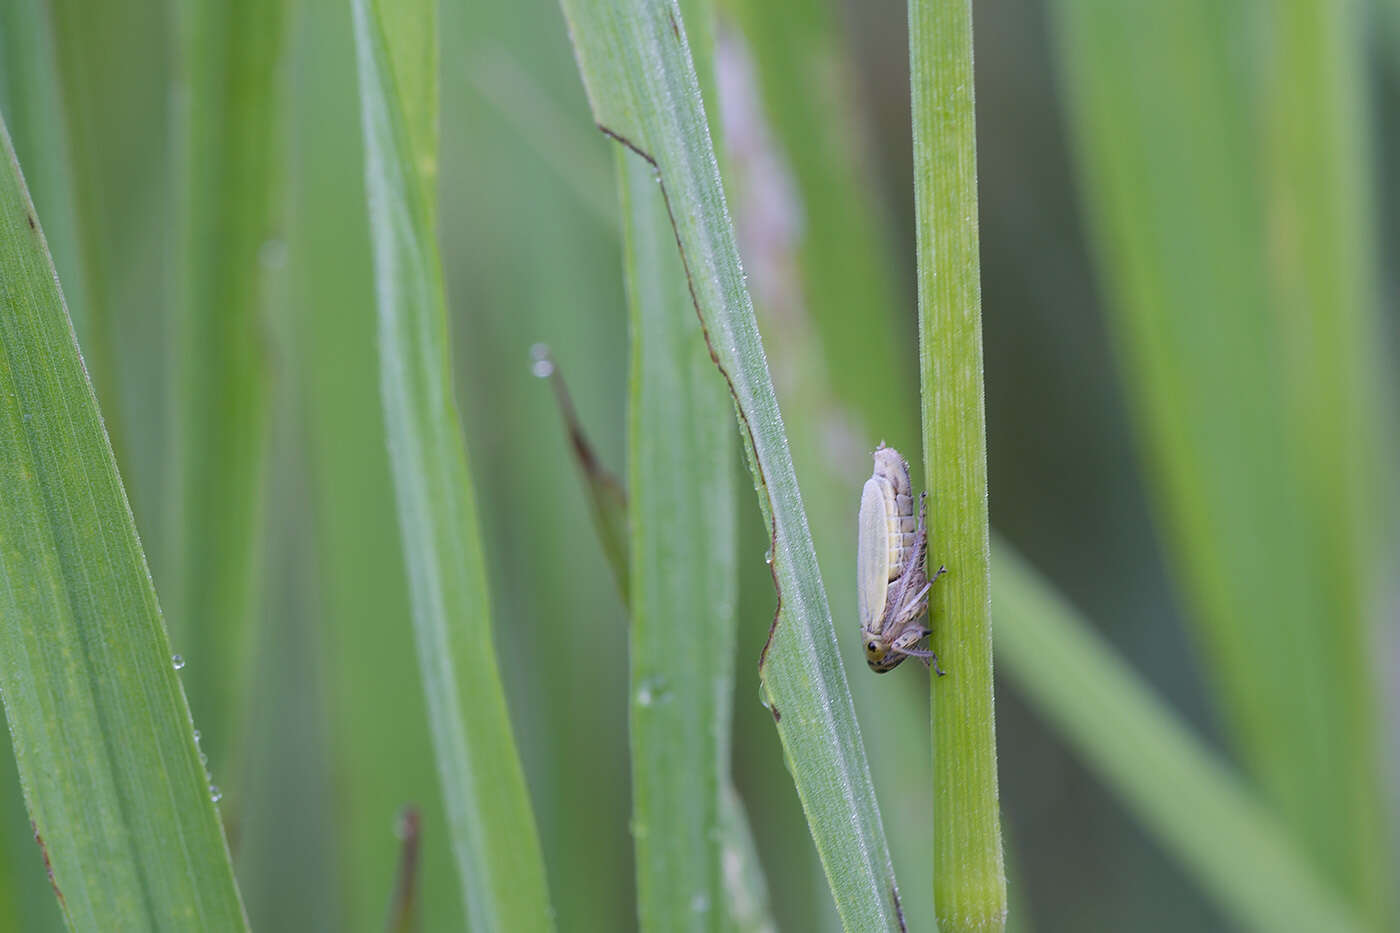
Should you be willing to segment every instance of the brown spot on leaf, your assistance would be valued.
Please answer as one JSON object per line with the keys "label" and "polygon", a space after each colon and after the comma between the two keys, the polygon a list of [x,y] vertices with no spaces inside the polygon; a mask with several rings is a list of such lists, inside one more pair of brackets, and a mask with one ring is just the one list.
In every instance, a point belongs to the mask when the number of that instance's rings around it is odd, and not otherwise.
{"label": "brown spot on leaf", "polygon": [[[56,882],[46,845],[35,823],[31,819],[31,825],[34,834],[34,838],[40,849],[45,870],[51,885],[58,899],[66,911],[66,901]],[[31,217],[31,227],[33,222]]]}

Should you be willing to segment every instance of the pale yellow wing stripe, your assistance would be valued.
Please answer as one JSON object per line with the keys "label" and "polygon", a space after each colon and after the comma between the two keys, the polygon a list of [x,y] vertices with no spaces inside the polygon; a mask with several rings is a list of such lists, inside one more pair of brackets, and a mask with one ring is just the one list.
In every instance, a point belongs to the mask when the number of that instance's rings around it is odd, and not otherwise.
{"label": "pale yellow wing stripe", "polygon": [[894,492],[887,479],[877,474],[868,479],[863,487],[858,520],[857,587],[859,619],[863,630],[874,627],[884,615],[887,585],[892,574],[896,572],[899,565],[893,562],[889,524],[890,509],[894,506]]}

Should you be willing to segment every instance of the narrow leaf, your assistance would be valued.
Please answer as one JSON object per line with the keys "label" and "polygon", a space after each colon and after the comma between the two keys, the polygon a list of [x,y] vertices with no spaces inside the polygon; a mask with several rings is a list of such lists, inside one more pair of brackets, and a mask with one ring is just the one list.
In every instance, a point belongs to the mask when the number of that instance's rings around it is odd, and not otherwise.
{"label": "narrow leaf", "polygon": [[643,930],[720,930],[726,917],[721,860],[721,787],[727,786],[735,608],[737,597],[732,407],[722,381],[716,378],[695,316],[664,203],[649,166],[629,154],[618,153],[623,208],[628,291],[632,314],[632,365],[629,446],[631,560],[630,717],[639,914]]}
{"label": "narrow leaf", "polygon": [[176,564],[169,600],[176,639],[191,663],[190,698],[216,774],[234,771],[241,741],[260,591],[262,520],[269,425],[266,312],[280,249],[281,102],[286,96],[279,80],[286,14],[285,0],[259,0],[255,3],[193,2],[177,6],[181,28],[178,125],[179,284],[173,322],[178,349],[175,366],[178,443]]}
{"label": "narrow leaf", "polygon": [[949,571],[931,588],[932,644],[949,676],[935,677],[932,690],[934,829],[933,887],[936,913],[943,933],[1001,929],[1005,923],[1006,899],[999,812],[993,701],[990,560],[972,53],[971,0],[912,0],[909,4],[924,456],[927,478],[930,545]]}
{"label": "narrow leaf", "polygon": [[0,686],[34,832],[64,913],[73,929],[238,930],[246,927],[229,859],[150,577],[92,389],[87,379],[44,240],[6,131],[0,123],[4,151],[0,174],[0,487],[6,490],[0,509]]}
{"label": "narrow leaf", "polygon": [[[552,928],[541,853],[496,662],[483,558],[465,445],[452,392],[442,275],[428,195],[434,188],[421,169],[433,153],[412,146],[379,15],[366,0],[354,0],[352,11],[358,62],[371,237],[379,315],[381,391],[423,683],[465,910],[472,930],[544,931]],[[431,1],[415,11],[431,17]],[[398,4],[397,15],[414,12]]]}

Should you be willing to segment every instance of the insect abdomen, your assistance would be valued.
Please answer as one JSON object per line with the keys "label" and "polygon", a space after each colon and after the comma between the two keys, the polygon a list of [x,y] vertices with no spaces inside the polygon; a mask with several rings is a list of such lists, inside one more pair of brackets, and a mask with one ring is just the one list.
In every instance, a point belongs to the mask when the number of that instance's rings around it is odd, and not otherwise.
{"label": "insect abdomen", "polygon": [[908,465],[893,448],[881,447],[874,452],[874,477],[884,485],[888,557],[888,579],[893,580],[900,576],[908,559],[916,546],[916,525],[911,484]]}

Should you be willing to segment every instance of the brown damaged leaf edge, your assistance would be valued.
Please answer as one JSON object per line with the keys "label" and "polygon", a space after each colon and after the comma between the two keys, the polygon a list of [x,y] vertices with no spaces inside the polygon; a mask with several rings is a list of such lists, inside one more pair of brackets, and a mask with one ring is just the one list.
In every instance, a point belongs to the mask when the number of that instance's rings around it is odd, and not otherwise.
{"label": "brown damaged leaf edge", "polygon": [[[40,849],[44,867],[53,890],[59,901],[64,913],[67,914],[66,900],[57,883],[54,875],[46,845],[36,824],[31,819],[31,825],[35,841]],[[33,221],[31,217],[31,226]]]}
{"label": "brown damaged leaf edge", "polygon": [[[760,677],[764,677],[767,655],[777,629],[783,606],[783,595],[777,572],[776,519],[767,480],[757,454],[757,447],[752,426],[736,392],[732,378],[720,362],[711,339],[710,332],[699,304],[689,260],[680,237],[671,200],[657,161],[648,153],[626,137],[601,124],[595,124],[602,133],[625,147],[646,161],[652,168],[666,207],[686,277],[688,290],[712,361],[724,379],[735,404],[735,409],[747,435],[750,449],[753,453],[751,460],[760,486],[767,501],[770,532],[770,549],[773,559],[769,564],[770,574],[778,599],[768,635],[760,655],[758,666]],[[770,707],[776,722],[780,721],[780,714],[776,707]]]}
{"label": "brown damaged leaf edge", "polygon": [[891,895],[901,933],[907,933],[907,928],[901,902],[897,888],[891,886]]}

